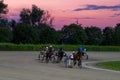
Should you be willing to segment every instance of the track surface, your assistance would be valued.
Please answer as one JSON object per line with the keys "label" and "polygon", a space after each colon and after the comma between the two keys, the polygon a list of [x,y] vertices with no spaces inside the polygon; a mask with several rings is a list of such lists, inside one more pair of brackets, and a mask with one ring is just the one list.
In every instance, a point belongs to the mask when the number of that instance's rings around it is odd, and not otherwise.
{"label": "track surface", "polygon": [[[0,80],[120,80],[120,73],[118,73],[110,71],[100,70],[87,68],[83,67],[82,69],[76,67],[72,68],[64,68],[64,67],[63,63],[58,64],[48,63],[49,64],[44,63],[40,63],[39,59],[38,61],[37,59],[37,55],[38,57],[39,52],[27,51],[0,51]],[[88,52],[89,56],[90,56],[88,61],[83,61],[83,63],[88,62],[101,61],[105,61],[120,60],[120,52]]]}

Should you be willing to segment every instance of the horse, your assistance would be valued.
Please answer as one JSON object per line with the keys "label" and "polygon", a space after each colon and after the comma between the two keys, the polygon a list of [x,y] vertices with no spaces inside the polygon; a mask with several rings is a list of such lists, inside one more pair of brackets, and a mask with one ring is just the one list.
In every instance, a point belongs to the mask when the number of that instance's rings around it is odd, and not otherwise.
{"label": "horse", "polygon": [[48,50],[46,53],[46,63],[50,62],[48,61],[50,60],[51,62],[54,54],[54,51],[52,50]]}
{"label": "horse", "polygon": [[58,63],[62,61],[64,53],[65,52],[60,49],[57,54],[58,58],[57,56],[57,61]]}
{"label": "horse", "polygon": [[74,55],[73,61],[74,65],[75,66],[78,61],[78,67],[82,67],[82,56],[83,52],[81,51],[79,51],[75,54]]}
{"label": "horse", "polygon": [[76,53],[74,52],[69,55],[70,56],[65,56],[64,59],[64,63],[65,67],[72,68],[77,64],[78,64],[78,67],[82,67],[82,54],[84,54],[80,51],[79,51]]}

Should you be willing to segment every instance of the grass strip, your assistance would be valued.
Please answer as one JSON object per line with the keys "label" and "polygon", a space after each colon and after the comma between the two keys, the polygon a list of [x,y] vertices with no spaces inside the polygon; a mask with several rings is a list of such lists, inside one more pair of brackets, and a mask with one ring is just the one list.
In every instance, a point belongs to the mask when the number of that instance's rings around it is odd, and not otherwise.
{"label": "grass strip", "polygon": [[[39,51],[43,49],[43,47],[52,45],[55,49],[56,50],[60,49],[58,48],[63,48],[63,50],[68,51],[77,51],[80,46],[79,44],[77,45],[66,45],[52,44],[20,44],[6,43],[0,43],[0,51]],[[82,45],[84,49],[85,47],[87,50],[88,51],[120,51],[120,46],[102,46],[88,45]]]}
{"label": "grass strip", "polygon": [[120,71],[120,61],[112,61],[108,62],[101,62],[96,64],[97,67],[99,67],[112,70]]}

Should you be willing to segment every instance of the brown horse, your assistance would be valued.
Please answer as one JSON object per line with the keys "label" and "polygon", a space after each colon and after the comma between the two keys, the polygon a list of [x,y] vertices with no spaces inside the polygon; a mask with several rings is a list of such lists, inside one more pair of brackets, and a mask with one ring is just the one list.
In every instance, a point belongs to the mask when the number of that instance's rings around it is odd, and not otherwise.
{"label": "brown horse", "polygon": [[58,63],[61,62],[64,54],[64,52],[61,48],[58,52],[58,60],[57,61]]}
{"label": "brown horse", "polygon": [[48,61],[52,59],[52,55],[54,54],[54,51],[48,51],[46,54],[46,63],[50,62]]}
{"label": "brown horse", "polygon": [[73,63],[74,61],[74,67],[78,61],[78,67],[82,67],[82,53],[83,52],[79,51],[75,54],[74,53],[74,58]]}

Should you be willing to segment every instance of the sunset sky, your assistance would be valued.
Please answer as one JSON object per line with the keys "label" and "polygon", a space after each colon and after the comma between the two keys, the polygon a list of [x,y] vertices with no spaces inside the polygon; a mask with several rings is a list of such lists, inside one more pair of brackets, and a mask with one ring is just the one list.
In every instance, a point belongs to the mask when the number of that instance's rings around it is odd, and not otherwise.
{"label": "sunset sky", "polygon": [[103,28],[107,26],[115,26],[116,23],[120,23],[120,0],[4,0],[4,3],[7,4],[8,4],[9,14],[8,12],[8,17],[9,19],[13,19],[17,20],[19,19],[19,15],[20,11],[24,8],[29,8],[31,9],[32,4],[34,4],[41,8],[41,9],[49,11],[49,12],[55,19],[54,23],[53,24],[56,29],[60,29],[66,24],[75,23],[78,18],[79,23],[83,25],[84,26],[91,26],[91,25]]}

